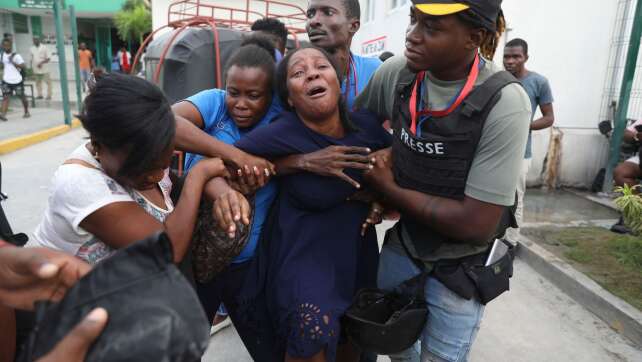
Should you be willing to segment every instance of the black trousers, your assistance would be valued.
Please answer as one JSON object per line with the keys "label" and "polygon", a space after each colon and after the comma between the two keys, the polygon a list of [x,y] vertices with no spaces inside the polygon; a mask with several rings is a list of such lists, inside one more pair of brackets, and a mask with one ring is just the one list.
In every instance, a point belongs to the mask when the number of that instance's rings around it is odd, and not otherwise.
{"label": "black trousers", "polygon": [[[203,307],[206,312],[208,320],[211,322],[216,314],[220,303],[224,304],[233,323],[247,350],[255,361],[275,361],[279,359],[275,353],[275,343],[272,334],[263,328],[260,328],[245,316],[240,315],[239,310],[239,296],[247,273],[250,265],[251,261],[247,261],[239,264],[232,264],[209,282],[205,284],[196,283],[196,290]],[[259,324],[265,328],[265,323],[269,323],[267,319],[268,315],[266,310],[258,312],[258,315],[266,319]]]}

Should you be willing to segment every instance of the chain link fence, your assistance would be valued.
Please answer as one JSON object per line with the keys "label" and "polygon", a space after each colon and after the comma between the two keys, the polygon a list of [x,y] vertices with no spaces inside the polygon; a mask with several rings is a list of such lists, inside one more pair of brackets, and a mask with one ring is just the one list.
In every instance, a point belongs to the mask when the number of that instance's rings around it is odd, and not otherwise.
{"label": "chain link fence", "polygon": [[[623,75],[630,39],[634,18],[635,8],[638,0],[618,0],[617,5],[618,9],[615,23],[612,31],[613,37],[611,42],[607,76],[606,76],[602,99],[600,115],[600,120],[610,119],[614,119],[614,114],[620,95]],[[634,120],[642,119],[642,52],[640,52],[637,64],[631,95],[627,118]]]}

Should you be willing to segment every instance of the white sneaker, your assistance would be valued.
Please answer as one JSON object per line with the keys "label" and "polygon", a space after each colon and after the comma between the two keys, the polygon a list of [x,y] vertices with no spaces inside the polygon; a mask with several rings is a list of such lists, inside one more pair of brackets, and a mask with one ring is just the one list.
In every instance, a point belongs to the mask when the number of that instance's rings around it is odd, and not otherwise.
{"label": "white sneaker", "polygon": [[225,319],[218,323],[212,326],[210,330],[210,336],[212,336],[222,330],[228,327],[232,324],[231,320],[228,315]]}

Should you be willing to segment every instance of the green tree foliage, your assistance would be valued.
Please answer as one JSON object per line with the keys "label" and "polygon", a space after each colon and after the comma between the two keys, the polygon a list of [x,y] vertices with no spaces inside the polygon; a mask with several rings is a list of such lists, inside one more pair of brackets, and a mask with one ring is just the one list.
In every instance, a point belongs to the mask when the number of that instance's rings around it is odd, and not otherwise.
{"label": "green tree foliage", "polygon": [[121,10],[115,14],[114,20],[119,36],[123,41],[127,41],[129,39],[136,39],[142,44],[144,35],[152,31],[152,19],[150,6],[148,1],[142,0],[127,0],[123,5]]}

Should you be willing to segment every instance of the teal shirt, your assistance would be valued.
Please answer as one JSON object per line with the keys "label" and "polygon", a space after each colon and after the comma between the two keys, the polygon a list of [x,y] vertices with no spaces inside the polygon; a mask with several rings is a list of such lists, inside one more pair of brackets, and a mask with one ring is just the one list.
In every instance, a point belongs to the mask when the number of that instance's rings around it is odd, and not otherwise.
{"label": "teal shirt", "polygon": [[[519,80],[521,82],[530,100],[532,110],[531,123],[538,106],[552,104],[554,100],[550,86],[547,78],[535,72],[529,71],[526,77]],[[532,132],[529,132],[525,154],[524,158],[529,160],[532,156]]]}

